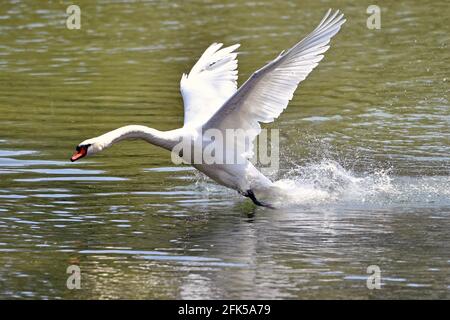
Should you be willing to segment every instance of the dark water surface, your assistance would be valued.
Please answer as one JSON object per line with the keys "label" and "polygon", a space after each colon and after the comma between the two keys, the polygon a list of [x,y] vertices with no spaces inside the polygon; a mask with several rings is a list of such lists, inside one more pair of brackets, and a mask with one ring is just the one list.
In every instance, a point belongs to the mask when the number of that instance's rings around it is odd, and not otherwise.
{"label": "dark water surface", "polygon": [[[450,174],[449,33],[447,1],[398,1],[382,5],[382,29],[369,31],[366,26],[366,4],[349,1],[254,2],[234,1],[161,2],[157,1],[76,1],[82,12],[82,30],[68,30],[65,25],[67,1],[8,1],[0,3],[0,298],[327,298],[450,298]],[[182,101],[178,90],[181,73],[187,72],[210,42],[241,43],[240,84],[256,69],[301,38],[315,26],[329,6],[343,10],[348,20],[320,65],[301,86],[286,112],[270,127],[280,129],[281,147],[281,170],[277,177],[295,193],[296,202],[276,210],[258,209],[237,194],[215,184],[186,167],[174,167],[167,152],[139,141],[122,143],[97,156],[72,164],[68,160],[79,141],[127,124],[145,124],[165,131],[182,125]],[[66,268],[74,264],[81,266],[82,290],[68,290]],[[382,289],[370,291],[366,286],[368,265],[377,265],[381,268]]]}

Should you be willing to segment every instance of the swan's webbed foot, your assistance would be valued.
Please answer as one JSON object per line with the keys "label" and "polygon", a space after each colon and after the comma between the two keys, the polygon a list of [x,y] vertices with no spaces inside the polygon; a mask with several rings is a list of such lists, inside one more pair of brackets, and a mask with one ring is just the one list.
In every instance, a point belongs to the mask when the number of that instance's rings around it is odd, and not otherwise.
{"label": "swan's webbed foot", "polygon": [[260,200],[256,199],[254,192],[250,189],[245,192],[241,192],[242,195],[251,199],[255,205],[265,207],[272,209],[274,209],[276,208],[267,203],[259,201]]}

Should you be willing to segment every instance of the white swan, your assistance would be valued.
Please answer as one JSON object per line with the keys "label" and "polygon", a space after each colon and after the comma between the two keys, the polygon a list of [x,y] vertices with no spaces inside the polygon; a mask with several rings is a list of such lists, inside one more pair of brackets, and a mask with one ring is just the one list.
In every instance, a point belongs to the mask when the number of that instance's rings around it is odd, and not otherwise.
{"label": "white swan", "polygon": [[255,195],[266,192],[273,186],[272,182],[253,166],[250,160],[253,150],[252,143],[261,130],[260,123],[269,123],[279,116],[286,107],[298,85],[318,64],[329,47],[330,39],[339,31],[342,24],[346,21],[339,12],[328,10],[319,25],[305,38],[257,71],[237,90],[237,53],[233,51],[238,48],[239,44],[221,49],[222,44],[214,43],[205,51],[188,75],[183,74],[180,85],[184,103],[184,124],[182,128],[163,132],[140,125],[128,125],[84,141],[77,146],[75,154],[71,157],[71,161],[75,161],[85,156],[94,154],[122,140],[129,139],[141,139],[171,151],[181,140],[190,141],[204,140],[203,132],[208,129],[214,129],[224,133],[229,129],[240,129],[249,130],[243,152],[237,155],[241,161],[234,164],[212,164],[198,163],[193,166],[217,182],[232,189],[249,198],[257,205],[271,207],[271,205],[258,201]]}

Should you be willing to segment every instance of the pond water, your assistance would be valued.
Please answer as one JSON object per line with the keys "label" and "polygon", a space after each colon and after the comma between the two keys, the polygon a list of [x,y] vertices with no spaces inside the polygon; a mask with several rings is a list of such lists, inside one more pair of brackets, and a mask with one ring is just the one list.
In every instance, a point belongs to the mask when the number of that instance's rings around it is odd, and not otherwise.
{"label": "pond water", "polygon": [[[65,299],[101,299],[114,298],[161,299],[265,298],[309,299],[450,298],[450,177],[449,30],[447,1],[433,1],[432,5],[420,1],[394,2],[381,6],[381,30],[368,30],[366,6],[352,1],[200,1],[191,3],[167,1],[76,1],[81,9],[81,30],[68,30],[65,25],[67,1],[9,1],[0,3],[0,298]],[[240,85],[254,71],[312,30],[329,7],[342,9],[348,20],[318,67],[298,89],[289,107],[275,123],[264,127],[280,129],[281,169],[274,178],[291,187],[296,201],[275,210],[255,207],[251,202],[205,178],[186,166],[173,166],[168,152],[140,141],[121,143],[97,156],[73,163],[68,160],[79,141],[127,124],[144,124],[164,131],[182,126],[183,115],[179,84],[182,72],[187,72],[210,42],[241,43],[239,62]],[[76,264],[81,270],[81,290],[69,290],[66,286],[68,266]],[[367,289],[367,267],[375,264],[381,271],[381,289]]]}

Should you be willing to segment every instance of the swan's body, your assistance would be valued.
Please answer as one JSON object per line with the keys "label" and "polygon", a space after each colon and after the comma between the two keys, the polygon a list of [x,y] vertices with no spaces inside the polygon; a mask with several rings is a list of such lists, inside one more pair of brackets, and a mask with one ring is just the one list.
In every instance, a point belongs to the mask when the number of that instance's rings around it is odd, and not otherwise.
{"label": "swan's body", "polygon": [[[77,146],[77,151],[70,160],[75,161],[85,156],[96,153],[122,140],[129,139],[141,139],[171,151],[182,141],[201,141],[202,149],[206,146],[203,133],[207,130],[212,129],[225,134],[226,130],[232,129],[236,130],[241,129],[246,130],[246,139],[242,148],[243,152],[237,154],[236,163],[229,164],[211,163],[191,163],[194,167],[217,182],[250,198],[258,205],[265,205],[257,200],[255,195],[267,192],[273,187],[273,183],[258,170],[249,160],[253,154],[253,142],[261,130],[260,123],[272,122],[286,107],[299,83],[314,69],[323,57],[323,53],[328,50],[330,38],[337,33],[345,20],[338,11],[331,15],[330,9],[315,30],[289,50],[281,53],[278,57],[254,73],[238,90],[237,85],[237,52],[238,44],[221,49],[222,44],[212,44],[203,54],[188,75],[183,74],[180,85],[184,103],[184,124],[182,128],[165,132],[139,125],[131,125],[119,128],[92,139],[85,140]],[[225,149],[224,153],[232,151]]]}

